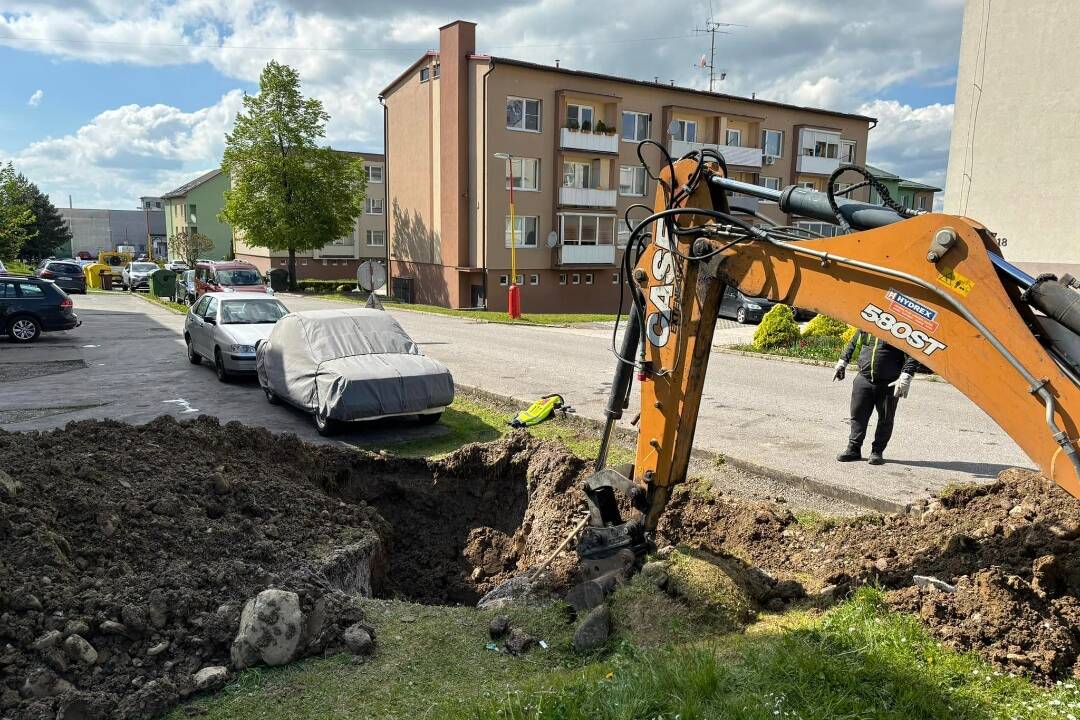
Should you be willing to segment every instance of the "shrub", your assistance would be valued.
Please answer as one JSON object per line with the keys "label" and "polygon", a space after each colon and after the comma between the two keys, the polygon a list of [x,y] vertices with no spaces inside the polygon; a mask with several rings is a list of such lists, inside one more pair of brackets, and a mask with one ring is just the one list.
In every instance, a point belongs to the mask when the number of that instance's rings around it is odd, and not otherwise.
{"label": "shrub", "polygon": [[799,325],[795,322],[791,307],[783,304],[777,304],[764,315],[754,335],[752,343],[753,347],[758,350],[767,350],[790,344],[796,341],[800,335]]}
{"label": "shrub", "polygon": [[607,133],[607,127],[605,123],[601,120],[597,120],[594,126],[594,131],[597,133]]}
{"label": "shrub", "polygon": [[586,120],[586,121],[580,123],[580,129],[585,132],[590,132],[592,128],[591,122]]}
{"label": "shrub", "polygon": [[337,292],[342,293],[348,292],[352,290],[351,286],[345,284],[341,284],[337,286]]}
{"label": "shrub", "polygon": [[567,121],[566,125],[567,129],[574,131],[579,130],[580,126],[577,120],[571,120],[573,119]]}
{"label": "shrub", "polygon": [[818,314],[806,324],[801,336],[805,338],[816,337],[834,337],[839,338],[846,332],[848,325],[842,321],[836,320],[825,315]]}
{"label": "shrub", "polygon": [[352,289],[354,281],[347,279],[326,280],[318,279],[302,279],[297,282],[298,287],[305,292],[316,293],[323,293],[344,292]]}
{"label": "shrub", "polygon": [[855,335],[859,331],[853,326],[848,326],[841,336],[841,339],[845,346]]}

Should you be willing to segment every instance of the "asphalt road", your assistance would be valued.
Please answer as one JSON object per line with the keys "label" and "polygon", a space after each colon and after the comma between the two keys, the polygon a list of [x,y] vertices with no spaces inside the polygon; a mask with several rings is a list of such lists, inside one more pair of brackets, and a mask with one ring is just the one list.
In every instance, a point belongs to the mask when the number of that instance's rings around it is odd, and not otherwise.
{"label": "asphalt road", "polygon": [[[1007,466],[1033,466],[1020,450],[985,414],[948,384],[918,380],[899,408],[893,440],[886,453],[888,464],[880,467],[835,463],[834,456],[845,445],[850,381],[833,383],[831,369],[761,358],[712,353],[695,445],[768,468],[898,503],[910,502],[953,482],[990,479]],[[206,413],[317,439],[307,417],[295,411],[267,405],[253,380],[227,385],[218,383],[210,367],[188,365],[180,336],[183,318],[135,297],[97,294],[75,298],[84,325],[72,332],[46,335],[34,346],[16,346],[0,341],[0,363],[18,363],[20,367],[0,365],[0,427],[11,430],[53,427],[81,417],[108,417],[138,424],[165,412],[178,416]],[[582,415],[601,419],[613,369],[609,327],[552,328],[503,325],[396,310],[394,314],[427,354],[446,362],[458,383],[525,400],[560,391]],[[423,432],[403,422],[400,428],[366,430],[343,440],[377,442],[379,432]],[[282,298],[291,311],[327,307],[329,301],[297,296]],[[724,342],[736,342],[749,331],[725,322]]]}

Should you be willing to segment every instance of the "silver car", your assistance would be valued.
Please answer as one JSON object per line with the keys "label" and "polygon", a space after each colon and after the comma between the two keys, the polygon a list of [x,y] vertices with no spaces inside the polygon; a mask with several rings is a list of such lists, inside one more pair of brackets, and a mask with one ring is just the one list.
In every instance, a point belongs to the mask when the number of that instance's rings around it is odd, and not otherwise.
{"label": "silver car", "polygon": [[121,285],[124,290],[135,290],[141,288],[149,289],[149,281],[148,277],[150,273],[158,269],[157,264],[150,262],[131,262],[124,267],[121,274]]}
{"label": "silver car", "polygon": [[188,360],[193,364],[199,365],[204,358],[212,361],[220,381],[227,382],[233,374],[255,372],[256,345],[268,338],[276,322],[289,312],[280,301],[261,293],[205,293],[190,309],[186,317],[184,332]]}

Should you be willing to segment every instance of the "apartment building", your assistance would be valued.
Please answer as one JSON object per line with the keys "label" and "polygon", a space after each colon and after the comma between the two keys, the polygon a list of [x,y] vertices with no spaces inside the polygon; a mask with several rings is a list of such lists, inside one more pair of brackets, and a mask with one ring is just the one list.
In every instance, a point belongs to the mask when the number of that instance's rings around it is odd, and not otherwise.
{"label": "apartment building", "polygon": [[[662,144],[675,156],[706,146],[723,153],[734,178],[776,188],[796,183],[823,189],[829,174],[843,162],[864,163],[871,118],[547,66],[474,53],[476,24],[458,20],[440,29],[440,49],[423,55],[381,92],[385,115],[392,292],[403,299],[454,307],[505,309],[511,266],[508,187],[512,168],[517,216],[514,221],[518,283],[525,312],[612,312],[619,301],[618,268],[629,235],[621,218],[632,204],[653,205],[654,186],[637,158],[637,143],[647,138]],[[774,205],[745,198],[741,201],[784,223],[802,223],[802,219],[783,217]],[[495,154],[511,154],[512,165]]]}
{"label": "apartment building", "polygon": [[[352,156],[362,158],[367,175],[367,191],[363,213],[356,221],[353,232],[347,236],[331,241],[319,250],[298,252],[296,265],[297,279],[355,280],[358,267],[364,260],[375,259],[385,263],[387,253],[385,159],[382,154],[339,151]],[[266,248],[247,246],[240,235],[235,240],[236,258],[253,263],[264,273],[275,267],[287,268],[288,251],[272,251]]]}
{"label": "apartment building", "polygon": [[[935,195],[942,190],[937,187],[903,178],[883,169],[868,165],[865,167],[874,178],[883,185],[892,199],[905,207],[921,211],[932,211],[934,207]],[[870,202],[881,205],[882,199],[875,190],[870,189]]]}
{"label": "apartment building", "polygon": [[218,167],[163,195],[161,199],[164,204],[167,237],[171,238],[180,232],[200,233],[210,239],[212,247],[201,255],[207,259],[220,260],[231,258],[233,253],[233,235],[231,226],[219,220],[218,215],[224,205],[224,193],[229,187],[229,178]]}

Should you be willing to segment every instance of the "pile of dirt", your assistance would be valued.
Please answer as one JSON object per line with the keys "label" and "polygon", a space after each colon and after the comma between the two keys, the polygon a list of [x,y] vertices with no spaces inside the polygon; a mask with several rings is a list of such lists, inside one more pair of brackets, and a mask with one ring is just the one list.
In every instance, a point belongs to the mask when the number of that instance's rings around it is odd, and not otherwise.
{"label": "pile of dirt", "polygon": [[[1080,674],[1080,508],[1080,502],[1038,474],[1014,469],[1003,472],[994,484],[961,488],[904,514],[868,517],[815,529],[801,524],[783,506],[707,496],[684,487],[676,491],[660,528],[661,542],[682,543],[716,552],[729,552],[779,577],[798,580],[824,600],[842,597],[856,586],[869,583],[884,587],[892,607],[921,615],[933,634],[956,649],[976,651],[1003,671],[1029,674],[1042,682]],[[914,576],[932,577],[944,583],[917,584]]]}

